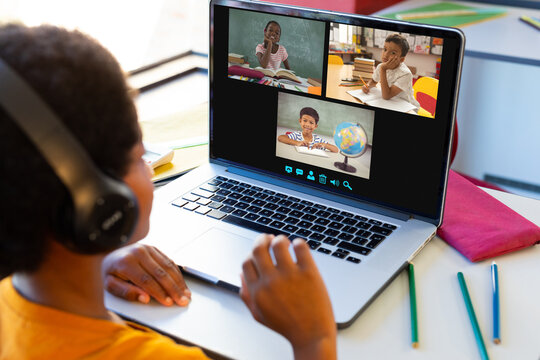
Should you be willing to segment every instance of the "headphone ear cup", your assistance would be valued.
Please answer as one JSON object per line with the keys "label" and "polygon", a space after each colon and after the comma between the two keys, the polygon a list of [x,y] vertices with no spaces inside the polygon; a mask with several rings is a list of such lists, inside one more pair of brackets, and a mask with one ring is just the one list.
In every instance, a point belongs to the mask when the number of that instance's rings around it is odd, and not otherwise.
{"label": "headphone ear cup", "polygon": [[104,176],[101,180],[100,189],[95,189],[95,193],[86,198],[92,199],[89,203],[76,197],[74,199],[76,209],[75,218],[75,234],[74,239],[76,249],[87,254],[91,254],[111,251],[128,243],[136,226],[138,218],[138,204],[135,196],[126,184],[113,178]]}
{"label": "headphone ear cup", "polygon": [[93,197],[90,203],[85,204],[76,209],[72,199],[68,194],[62,202],[55,219],[57,233],[56,239],[74,252],[85,254],[94,254],[112,251],[128,243],[137,223],[138,215],[138,206],[137,201],[130,188],[122,182],[107,177],[104,182],[107,188],[102,188],[97,196]]}
{"label": "headphone ear cup", "polygon": [[59,241],[68,246],[70,249],[75,250],[71,245],[67,243],[66,239],[70,239],[75,236],[74,217],[74,211],[73,204],[71,198],[67,192],[66,193],[59,205],[58,210],[53,220],[56,225],[57,233],[55,234]]}

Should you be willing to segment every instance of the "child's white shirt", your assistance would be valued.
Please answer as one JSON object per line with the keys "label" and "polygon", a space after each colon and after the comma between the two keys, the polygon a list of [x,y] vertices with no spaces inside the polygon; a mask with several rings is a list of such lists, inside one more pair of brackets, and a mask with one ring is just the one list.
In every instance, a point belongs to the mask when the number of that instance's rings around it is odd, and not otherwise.
{"label": "child's white shirt", "polygon": [[[412,81],[413,77],[411,72],[407,66],[402,62],[397,68],[390,70],[386,70],[386,74],[388,85],[389,87],[396,86],[402,90],[396,97],[402,98],[418,108],[420,108],[420,104],[418,102],[414,97],[414,94],[412,86]],[[380,83],[380,68],[382,64],[379,64],[376,68],[373,74],[373,80]]]}

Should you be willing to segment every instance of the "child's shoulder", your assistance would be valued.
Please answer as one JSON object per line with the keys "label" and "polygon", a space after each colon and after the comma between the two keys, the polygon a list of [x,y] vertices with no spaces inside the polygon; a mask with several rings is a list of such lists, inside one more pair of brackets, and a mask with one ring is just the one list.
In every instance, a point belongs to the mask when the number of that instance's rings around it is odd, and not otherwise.
{"label": "child's shoulder", "polygon": [[399,72],[407,75],[411,75],[412,77],[412,73],[408,66],[407,66],[403,61],[395,70]]}

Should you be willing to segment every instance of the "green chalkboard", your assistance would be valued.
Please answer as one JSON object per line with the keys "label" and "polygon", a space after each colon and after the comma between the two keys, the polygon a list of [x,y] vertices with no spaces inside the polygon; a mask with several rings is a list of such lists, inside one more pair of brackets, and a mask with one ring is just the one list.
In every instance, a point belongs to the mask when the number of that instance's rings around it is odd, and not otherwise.
{"label": "green chalkboard", "polygon": [[256,46],[264,42],[264,29],[267,23],[271,20],[277,21],[280,25],[282,31],[280,45],[284,46],[289,55],[289,64],[292,70],[301,77],[308,78],[322,79],[323,62],[324,56],[325,22],[301,19],[249,11],[231,9],[229,19],[229,52],[246,56],[251,68],[260,66],[255,53]]}
{"label": "green chalkboard", "polygon": [[319,120],[318,127],[314,132],[315,134],[333,137],[334,131],[337,125],[345,121],[361,124],[367,134],[369,144],[372,145],[374,120],[374,111],[356,107],[328,102],[316,99],[299,96],[281,92],[278,99],[278,126],[300,130],[299,119],[300,110],[304,107],[311,107],[317,111],[319,115]]}

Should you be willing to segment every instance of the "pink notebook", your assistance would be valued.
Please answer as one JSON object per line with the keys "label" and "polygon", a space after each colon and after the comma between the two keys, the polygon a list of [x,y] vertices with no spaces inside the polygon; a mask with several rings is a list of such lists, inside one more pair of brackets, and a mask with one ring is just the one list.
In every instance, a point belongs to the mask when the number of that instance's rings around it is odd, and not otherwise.
{"label": "pink notebook", "polygon": [[438,231],[439,236],[470,260],[476,262],[524,248],[540,242],[540,228],[482,190],[472,183],[453,171],[450,171],[449,176],[443,222]]}
{"label": "pink notebook", "polygon": [[242,66],[233,65],[235,66],[230,66],[228,69],[228,74],[231,75],[237,75],[260,79],[264,77],[266,75],[265,74],[259,71],[253,69],[241,67]]}

